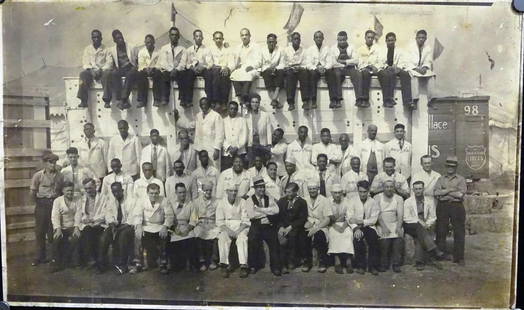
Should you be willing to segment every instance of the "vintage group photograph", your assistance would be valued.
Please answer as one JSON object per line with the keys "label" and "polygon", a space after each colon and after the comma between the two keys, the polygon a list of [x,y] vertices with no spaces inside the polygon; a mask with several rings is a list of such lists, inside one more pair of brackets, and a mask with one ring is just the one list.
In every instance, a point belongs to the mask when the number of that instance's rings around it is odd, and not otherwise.
{"label": "vintage group photograph", "polygon": [[522,68],[522,17],[508,1],[410,2],[147,0],[65,1],[12,1],[0,6],[2,24],[3,206],[0,210],[4,301],[13,306],[194,308],[244,306],[514,308],[516,291]]}

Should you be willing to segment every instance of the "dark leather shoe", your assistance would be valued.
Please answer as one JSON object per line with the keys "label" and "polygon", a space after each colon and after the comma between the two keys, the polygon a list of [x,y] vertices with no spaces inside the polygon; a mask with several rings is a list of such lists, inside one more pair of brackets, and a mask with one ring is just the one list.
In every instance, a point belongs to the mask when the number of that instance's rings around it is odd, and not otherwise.
{"label": "dark leather shoe", "polygon": [[220,269],[222,270],[222,274],[223,278],[229,278],[229,273],[228,266],[224,266]]}
{"label": "dark leather shoe", "polygon": [[350,264],[346,266],[346,273],[350,274],[354,273],[352,272],[354,271],[352,266],[350,265],[352,264]]}
{"label": "dark leather shoe", "polygon": [[311,270],[312,266],[308,264],[304,265],[303,265],[301,270],[303,271],[301,272],[309,272]]}
{"label": "dark leather shoe", "polygon": [[400,273],[401,271],[400,267],[395,265],[393,265],[392,270],[396,273]]}
{"label": "dark leather shoe", "polygon": [[248,268],[244,268],[246,267],[240,269],[240,278],[247,278],[249,273],[249,272]]}
{"label": "dark leather shoe", "polygon": [[343,274],[343,267],[340,265],[335,265],[334,268],[336,273],[339,274]]}
{"label": "dark leather shoe", "polygon": [[283,268],[281,273],[284,274],[289,274],[289,272],[288,268],[284,267]]}
{"label": "dark leather shoe", "polygon": [[282,274],[283,273],[279,270],[273,270],[272,272],[274,276],[280,277]]}
{"label": "dark leather shoe", "polygon": [[376,270],[378,269],[372,268],[370,271],[371,274],[376,276],[380,273]]}
{"label": "dark leather shoe", "polygon": [[257,269],[255,267],[251,267],[250,269],[249,267],[249,273],[252,274],[256,274],[257,273]]}
{"label": "dark leather shoe", "polygon": [[416,270],[420,271],[424,270],[424,266],[425,268],[424,264],[420,263],[416,263],[415,266]]}

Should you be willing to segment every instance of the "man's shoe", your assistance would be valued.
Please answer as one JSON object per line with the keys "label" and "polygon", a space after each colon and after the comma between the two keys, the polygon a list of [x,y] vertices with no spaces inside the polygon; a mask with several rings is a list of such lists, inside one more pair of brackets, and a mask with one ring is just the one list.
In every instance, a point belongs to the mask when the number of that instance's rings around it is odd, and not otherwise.
{"label": "man's shoe", "polygon": [[283,267],[282,270],[282,272],[280,273],[285,274],[289,274],[289,271],[287,267]]}
{"label": "man's shoe", "polygon": [[336,101],[335,104],[335,109],[342,108],[343,106],[343,100],[339,100],[341,101]]}
{"label": "man's shoe", "polygon": [[249,269],[249,274],[256,274],[257,272],[257,268],[253,267],[252,267],[250,268]]}
{"label": "man's shoe", "polygon": [[334,109],[336,106],[336,105],[335,101],[331,100],[329,106],[330,109]]}
{"label": "man's shoe", "polygon": [[106,101],[105,100],[104,107],[105,108],[106,108],[110,109],[111,107],[111,106],[110,102]]}
{"label": "man's shoe", "polygon": [[306,102],[304,102],[302,106],[302,109],[305,110],[309,110],[310,108],[309,104]]}
{"label": "man's shoe", "polygon": [[350,263],[344,268],[346,269],[346,273],[350,274],[354,273],[352,272],[354,271],[352,265],[351,267],[351,263]]}
{"label": "man's shoe", "polygon": [[416,270],[421,271],[422,271],[426,268],[423,267],[425,267],[423,263],[417,262],[415,265]]}
{"label": "man's shoe", "polygon": [[301,272],[309,272],[311,270],[312,266],[309,264],[305,264],[306,265],[303,265],[301,270],[303,271]]}
{"label": "man's shoe", "polygon": [[208,269],[212,271],[217,269],[218,267],[216,263],[212,262],[209,266]]}
{"label": "man's shoe", "polygon": [[204,263],[200,268],[200,270],[199,268],[200,272],[204,272],[207,271],[208,268],[207,267]]}
{"label": "man's shoe", "polygon": [[283,274],[282,273],[280,270],[276,269],[277,270],[272,270],[273,275],[279,277]]}
{"label": "man's shoe", "polygon": [[377,276],[379,273],[377,269],[373,268],[371,268],[370,271],[371,274]]}
{"label": "man's shoe", "polygon": [[327,270],[328,269],[324,266],[318,266],[320,267],[316,270],[320,273],[325,273]]}
{"label": "man's shoe", "polygon": [[289,270],[295,270],[297,267],[295,264],[291,263],[288,265]]}
{"label": "man's shoe", "polygon": [[292,111],[296,109],[295,104],[289,104],[288,109],[288,111]]}
{"label": "man's shoe", "polygon": [[169,272],[168,268],[166,267],[168,266],[161,266],[159,269],[160,274],[167,275]]}
{"label": "man's shoe", "polygon": [[80,108],[87,108],[88,106],[87,102],[83,101],[77,106]]}
{"label": "man's shoe", "polygon": [[249,273],[249,269],[246,267],[241,267],[240,270],[240,278],[247,278]]}
{"label": "man's shoe", "polygon": [[401,271],[400,267],[396,265],[394,265],[393,264],[392,269],[395,273],[400,273]]}
{"label": "man's shoe", "polygon": [[361,274],[365,274],[365,270],[362,268],[356,268],[356,273]]}
{"label": "man's shoe", "polygon": [[334,268],[336,273],[339,274],[343,274],[343,267],[340,265],[335,265]]}
{"label": "man's shoe", "polygon": [[441,251],[437,248],[433,251],[433,257],[438,260],[444,260],[445,258],[445,253]]}
{"label": "man's shoe", "polygon": [[131,108],[131,103],[130,105],[129,99],[124,99],[122,105],[122,109],[125,110],[123,109],[127,109]]}

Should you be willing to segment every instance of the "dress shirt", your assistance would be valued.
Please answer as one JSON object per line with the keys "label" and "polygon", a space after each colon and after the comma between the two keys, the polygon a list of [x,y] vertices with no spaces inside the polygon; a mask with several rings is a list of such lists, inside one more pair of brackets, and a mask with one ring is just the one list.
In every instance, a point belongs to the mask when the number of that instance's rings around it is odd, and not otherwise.
{"label": "dress shirt", "polygon": [[174,217],[173,209],[169,202],[165,197],[161,197],[155,202],[150,201],[149,197],[141,197],[136,202],[134,210],[134,225],[142,225],[143,231],[151,233],[158,233],[164,227],[169,228],[173,225],[175,216]]}
{"label": "dress shirt", "polygon": [[123,200],[119,202],[112,194],[105,197],[103,210],[100,215],[95,218],[95,221],[99,221],[105,224],[106,226],[112,223],[117,223],[118,217],[118,208],[120,204],[122,211],[122,215],[121,224],[134,225],[134,212],[135,200],[133,195],[126,196],[125,194]]}
{"label": "dress shirt", "polygon": [[307,139],[302,148],[301,144],[299,140],[295,140],[289,144],[286,153],[289,160],[296,163],[297,170],[305,170],[314,168],[311,163],[312,145]]}
{"label": "dress shirt", "polygon": [[30,190],[36,192],[36,198],[55,198],[62,194],[62,188],[64,180],[62,173],[56,171],[52,173],[48,172],[44,169],[43,169],[36,172],[33,176],[31,181]]}
{"label": "dress shirt", "polygon": [[[388,66],[387,62],[388,48],[385,46],[382,47],[377,50],[377,58],[376,56],[377,64],[376,66],[378,70],[380,70],[385,68]],[[393,65],[394,65],[401,69],[405,69],[406,68],[405,57],[402,51],[397,47],[395,47],[393,51]]]}
{"label": "dress shirt", "polygon": [[434,196],[440,201],[462,202],[463,198],[459,199],[451,196],[447,194],[445,195],[439,195],[439,190],[448,190],[460,192],[465,195],[467,191],[467,187],[465,178],[457,174],[453,175],[454,176],[444,175],[438,178],[434,191]]}
{"label": "dress shirt", "polygon": [[166,147],[158,144],[155,146],[151,143],[142,149],[140,159],[141,159],[140,166],[141,169],[143,163],[148,162],[153,163],[154,159],[155,147],[156,147],[156,165],[155,176],[159,179],[164,182],[171,173],[171,165],[172,161],[168,151]]}
{"label": "dress shirt", "polygon": [[306,68],[310,70],[315,70],[319,64],[323,68],[328,68],[328,54],[329,48],[324,43],[319,49],[316,44],[315,44],[306,49],[305,54],[306,64]]}
{"label": "dress shirt", "polygon": [[[211,109],[206,116],[202,111],[198,112],[195,118],[195,126],[194,147],[197,151],[204,150],[211,150],[209,149],[221,150],[222,145],[224,138],[224,130],[223,119],[218,113]],[[210,156],[214,156],[211,152]]]}
{"label": "dress shirt", "polygon": [[182,61],[183,54],[185,53],[185,48],[179,45],[173,47],[170,42],[161,48],[159,52],[159,56],[157,64],[157,68],[167,71],[171,71],[175,69],[179,71],[183,70],[185,65]]}
{"label": "dress shirt", "polygon": [[134,183],[132,177],[122,172],[121,171],[118,175],[112,172],[103,178],[101,192],[101,196],[112,196],[111,185],[115,182],[120,182],[123,188],[125,196],[134,194]]}
{"label": "dress shirt", "polygon": [[367,137],[361,144],[360,156],[361,164],[361,171],[367,171],[367,164],[372,151],[376,152],[375,153],[377,164],[377,169],[380,173],[383,169],[383,161],[385,157],[384,144],[375,139],[371,140]]}
{"label": "dress shirt", "polygon": [[[338,62],[338,58],[340,55],[340,50],[338,46],[338,44],[336,44],[328,49],[327,64],[328,68],[343,68],[347,66],[347,64],[342,64]],[[348,57],[349,57],[348,60],[352,60],[357,66],[358,62],[357,54],[354,50],[351,44],[348,43],[347,49],[346,49]]]}
{"label": "dress shirt", "polygon": [[305,51],[301,45],[296,51],[291,44],[283,50],[282,60],[283,64],[281,65],[285,68],[292,67],[303,67],[305,68],[307,64],[306,59]]}
{"label": "dress shirt", "polygon": [[219,48],[215,45],[217,44],[212,44],[209,48],[211,56],[212,66],[217,66],[223,68],[228,68],[231,70],[233,67],[233,57],[230,49],[225,47]]}
{"label": "dress shirt", "polygon": [[80,199],[75,199],[68,201],[63,195],[53,201],[53,205],[51,215],[51,221],[53,229],[63,229],[70,228],[74,227],[75,223],[75,218],[77,210],[79,205]]}
{"label": "dress shirt", "polygon": [[[246,47],[242,44],[233,49],[232,53],[233,65],[234,70],[232,72],[230,77],[232,81],[253,81],[257,76],[258,72],[255,68],[260,58],[260,48],[255,44],[251,42]],[[246,69],[249,66],[251,66],[255,69],[248,72],[247,73]]]}
{"label": "dress shirt", "polygon": [[256,114],[252,111],[253,112],[247,114],[246,119],[247,126],[248,130],[248,146],[252,146],[254,141],[253,140],[253,136],[256,132],[258,134],[259,140],[260,145],[270,145],[272,138],[272,133],[275,127],[277,129],[277,123],[273,115],[273,114],[263,111],[259,110]]}
{"label": "dress shirt", "polygon": [[184,173],[180,176],[175,173],[167,179],[165,184],[166,196],[173,205],[175,206],[177,199],[176,191],[176,187],[175,187],[177,183],[184,183],[186,190],[186,201],[191,201],[193,197],[193,193],[197,191],[194,190],[195,182],[191,174]]}
{"label": "dress shirt", "polygon": [[353,224],[349,223],[352,219],[361,220],[363,221],[362,226],[365,227],[369,227],[376,230],[376,226],[378,219],[380,209],[376,201],[372,197],[367,197],[366,201],[363,203],[360,197],[355,197],[351,199],[350,198],[349,203],[348,210],[351,210],[351,213],[346,216],[349,225],[353,230],[359,226],[358,224]]}
{"label": "dress shirt", "polygon": [[227,200],[227,194],[225,189],[225,185],[232,182],[238,186],[238,192],[237,196],[242,197],[247,194],[250,188],[251,183],[251,179],[249,173],[245,170],[238,174],[234,172],[233,168],[229,168],[221,172],[218,181],[216,194],[216,198],[219,199],[223,198]]}
{"label": "dress shirt", "polygon": [[384,149],[385,157],[393,157],[396,162],[396,168],[398,172],[407,178],[411,177],[412,144],[404,139],[400,140],[395,138],[384,144]]}
{"label": "dress shirt", "polygon": [[288,148],[288,144],[282,139],[280,142],[275,145],[271,145],[271,157],[270,161],[275,162],[277,165],[277,175],[282,176],[286,174],[286,172],[284,158],[286,154]]}
{"label": "dress shirt", "polygon": [[78,161],[79,165],[83,166],[88,167],[94,172],[97,178],[102,178],[106,175],[108,167],[107,160],[108,145],[104,139],[98,137],[94,137],[90,139],[83,137],[79,142],[72,145],[77,148],[79,153],[79,157]]}
{"label": "dress shirt", "polygon": [[157,49],[153,49],[152,53],[150,54],[146,46],[138,52],[138,70],[141,71],[147,68],[155,68],[157,65],[158,60],[159,56],[160,55],[158,50]]}
{"label": "dress shirt", "polygon": [[82,166],[78,165],[75,168],[71,165],[66,166],[61,171],[64,181],[71,182],[74,184],[74,193],[76,198],[84,194],[85,191],[82,183],[84,179],[90,178],[94,179],[96,183],[96,187],[99,188],[100,186],[100,181],[92,170],[87,167]]}
{"label": "dress shirt", "polygon": [[356,52],[359,62],[357,67],[361,70],[367,67],[368,66],[377,66],[378,49],[376,44],[371,45],[369,48],[366,44],[362,44],[357,50]]}
{"label": "dress shirt", "polygon": [[[409,71],[412,76],[423,77],[428,77],[436,74],[432,71],[433,67],[433,50],[430,45],[425,43],[421,48],[415,43],[410,46],[405,55],[405,63],[406,67]],[[418,67],[425,67],[428,69],[424,75],[412,70]]]}
{"label": "dress shirt", "polygon": [[333,164],[329,161],[334,160],[340,162],[342,158],[342,153],[339,145],[337,145],[333,143],[328,143],[327,145],[321,142],[317,143],[312,146],[311,160],[311,163],[316,166],[317,164],[317,157],[319,154],[323,154],[327,155],[328,159],[328,165],[329,165]]}
{"label": "dress shirt", "polygon": [[109,142],[108,157],[107,161],[109,170],[111,169],[110,164],[112,159],[117,158],[121,160],[122,166],[122,170],[123,172],[132,176],[139,174],[140,169],[139,168],[140,158],[142,149],[142,145],[139,138],[130,133],[124,141],[120,135],[113,136]]}
{"label": "dress shirt", "polygon": [[202,66],[207,69],[213,65],[213,61],[210,49],[206,47],[203,43],[201,46],[194,45],[187,48],[183,57],[182,61],[186,69],[190,69],[192,67],[196,67],[197,65]]}
{"label": "dress shirt", "polygon": [[[100,216],[101,212],[103,212],[104,203],[104,199],[99,193],[93,198],[87,195],[82,196],[79,200],[77,213],[76,211],[74,222],[75,220],[74,226],[79,228],[81,231],[87,226],[91,227],[95,226],[94,219]],[[83,221],[90,221],[90,224],[84,224]]]}
{"label": "dress shirt", "polygon": [[237,117],[232,118],[228,116],[223,120],[224,126],[224,133],[223,152],[224,156],[232,156],[227,149],[230,147],[234,147],[238,148],[237,154],[246,154],[246,146],[248,142],[248,130],[247,123],[245,118],[239,115],[235,116]]}
{"label": "dress shirt", "polygon": [[[267,194],[261,197],[254,194],[247,198],[245,202],[245,207],[247,211],[248,215],[250,219],[259,219],[261,224],[270,224],[269,220],[267,216],[272,215],[278,214],[279,210],[275,199]],[[264,208],[265,212],[255,209],[256,205],[254,199],[258,204],[258,208]],[[266,197],[268,202],[267,205],[265,203]]]}
{"label": "dress shirt", "polygon": [[216,224],[219,228],[224,225],[233,230],[235,230],[239,228],[241,224],[245,225],[250,226],[250,221],[246,206],[245,207],[246,201],[238,197],[232,205],[225,196],[224,198],[219,200],[217,205],[216,212]]}
{"label": "dress shirt", "polygon": [[96,49],[92,44],[87,46],[84,50],[82,59],[82,63],[83,69],[95,69],[108,70],[112,68],[112,59],[109,50],[102,44]]}
{"label": "dress shirt", "polygon": [[[403,219],[405,223],[419,223],[419,217],[416,198],[415,196],[411,196],[411,197],[404,201],[404,210]],[[425,196],[422,200],[423,206],[423,220],[427,226],[432,226],[436,221],[436,212],[434,203],[432,199],[426,199]]]}
{"label": "dress shirt", "polygon": [[282,54],[280,49],[277,45],[274,50],[270,53],[268,48],[264,48],[260,54],[259,62],[257,63],[256,67],[260,73],[270,68],[281,69],[283,69],[283,63]]}

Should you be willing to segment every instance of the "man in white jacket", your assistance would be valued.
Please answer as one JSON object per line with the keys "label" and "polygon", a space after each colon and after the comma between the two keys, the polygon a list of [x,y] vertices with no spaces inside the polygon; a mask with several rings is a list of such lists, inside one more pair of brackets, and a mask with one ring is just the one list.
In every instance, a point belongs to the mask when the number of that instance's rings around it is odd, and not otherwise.
{"label": "man in white jacket", "polygon": [[108,158],[108,164],[112,159],[116,158],[120,159],[122,166],[122,171],[126,174],[130,175],[135,181],[139,176],[139,166],[142,147],[141,143],[138,137],[129,133],[129,126],[126,120],[120,120],[118,123],[118,128],[119,134],[112,137],[109,143]]}
{"label": "man in white jacket", "polygon": [[224,128],[222,117],[218,113],[211,109],[210,103],[206,97],[200,99],[199,103],[201,110],[195,117],[195,126],[194,147],[196,151],[207,150],[210,156],[210,165],[214,166],[218,168],[219,164],[220,152],[224,138]]}
{"label": "man in white jacket", "polygon": [[140,158],[141,160],[140,167],[146,162],[152,163],[154,175],[153,176],[159,179],[163,182],[165,182],[167,178],[171,173],[171,160],[166,147],[160,144],[161,139],[159,131],[156,129],[152,129],[150,132],[150,139],[151,143],[142,149]]}
{"label": "man in white jacket", "polygon": [[245,158],[247,152],[248,130],[246,119],[238,114],[239,106],[237,102],[231,101],[229,104],[228,116],[223,120],[224,124],[224,136],[223,151],[221,161],[221,169],[224,170],[231,168],[234,155],[238,155]]}

